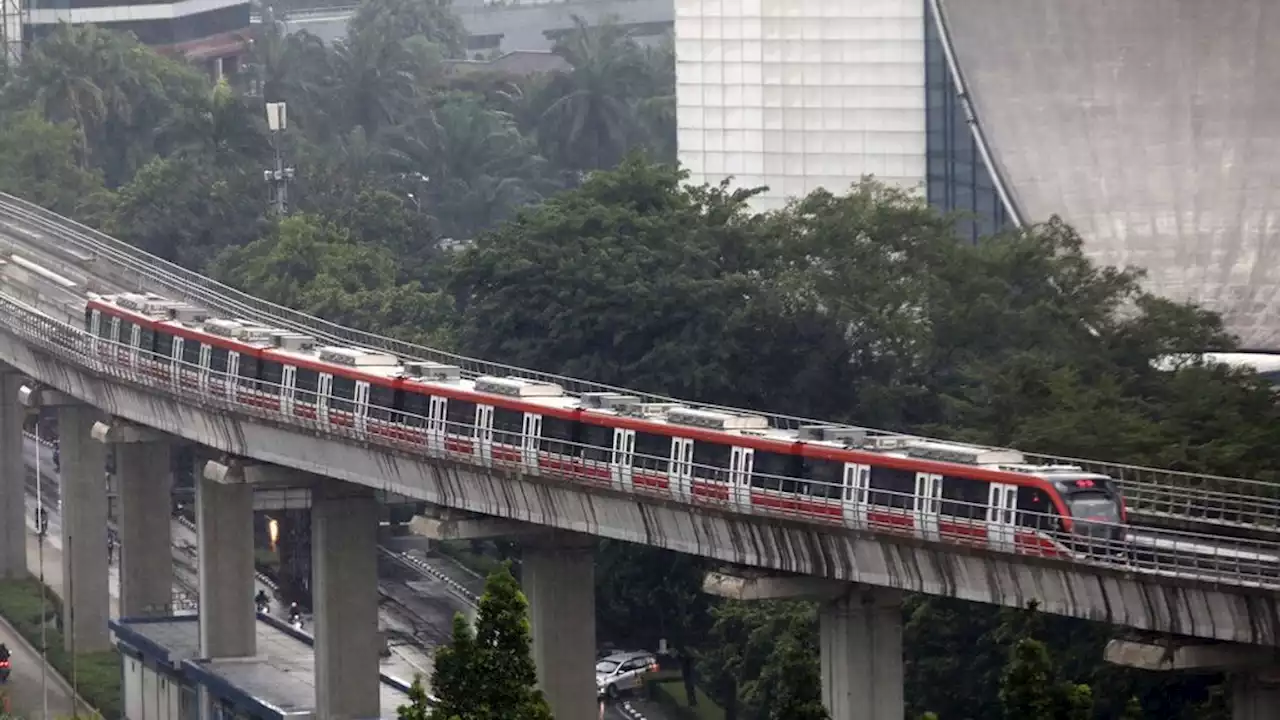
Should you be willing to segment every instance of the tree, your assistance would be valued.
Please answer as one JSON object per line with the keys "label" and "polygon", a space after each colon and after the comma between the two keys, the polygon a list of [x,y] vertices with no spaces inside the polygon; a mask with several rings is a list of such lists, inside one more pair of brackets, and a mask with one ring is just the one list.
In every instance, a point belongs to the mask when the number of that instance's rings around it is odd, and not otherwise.
{"label": "tree", "polygon": [[554,75],[544,91],[546,99],[540,120],[539,135],[544,145],[565,167],[577,170],[595,170],[613,166],[627,153],[629,142],[635,137],[636,127],[632,113],[633,103],[644,80],[644,58],[626,30],[613,23],[591,26],[582,17],[574,16],[575,27],[552,50],[571,65],[570,72]]}
{"label": "tree", "polygon": [[767,272],[771,242],[745,204],[751,193],[730,191],[725,187],[683,188],[684,173],[668,167],[652,166],[633,156],[613,171],[597,173],[579,188],[552,199],[478,240],[457,258],[453,289],[462,312],[462,346],[470,353],[608,383],[711,402],[742,403],[761,408],[793,407],[797,398],[820,398],[832,408],[849,401],[846,346],[840,328],[821,319],[816,308],[782,294]]}
{"label": "tree", "polygon": [[400,282],[396,257],[384,247],[356,243],[350,230],[314,216],[298,215],[280,221],[272,233],[243,247],[223,253],[211,267],[212,275],[233,285],[250,290],[257,296],[337,322],[372,331],[428,342],[449,336],[450,303],[441,293],[426,291],[416,282]]}
{"label": "tree", "polygon": [[1126,702],[1123,712],[1120,717],[1120,720],[1143,720],[1144,715],[1140,701],[1134,696],[1130,696]]}
{"label": "tree", "polygon": [[100,223],[104,230],[160,257],[186,265],[202,266],[224,249],[245,245],[263,230],[264,197],[261,187],[261,175],[242,165],[220,165],[205,155],[181,155],[150,160],[133,178],[105,201],[105,211]]}
{"label": "tree", "polygon": [[0,116],[0,156],[6,159],[0,169],[0,191],[16,195],[61,214],[73,214],[87,198],[102,188],[98,173],[81,168],[77,159],[78,132],[69,124],[52,124],[41,118],[36,111],[28,109],[8,116]]}
{"label": "tree", "polygon": [[999,697],[1007,720],[1055,720],[1055,704],[1053,694],[1053,678],[1052,665],[1045,644],[1031,638],[1021,638],[1013,646],[1001,685]]}
{"label": "tree", "polygon": [[348,36],[350,42],[365,42],[385,44],[398,44],[415,37],[420,37],[442,48],[448,58],[460,58],[465,48],[465,30],[459,18],[452,12],[449,0],[370,0],[361,4],[349,23]]}
{"label": "tree", "polygon": [[438,701],[427,711],[425,693],[421,692],[411,696],[412,704],[399,709],[400,720],[507,720],[513,718],[524,720],[551,720],[551,713],[541,692],[536,689],[536,671],[530,654],[531,642],[527,602],[509,568],[505,566],[488,576],[484,594],[480,601],[474,633],[461,614],[454,619],[452,644],[437,651],[431,685]]}

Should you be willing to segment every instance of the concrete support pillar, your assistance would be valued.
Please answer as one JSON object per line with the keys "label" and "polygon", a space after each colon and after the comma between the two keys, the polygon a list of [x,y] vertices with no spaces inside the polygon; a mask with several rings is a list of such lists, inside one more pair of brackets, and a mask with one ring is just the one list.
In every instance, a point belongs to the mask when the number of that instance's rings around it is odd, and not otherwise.
{"label": "concrete support pillar", "polygon": [[532,540],[527,543],[523,552],[522,583],[529,605],[533,646],[532,651],[540,684],[556,720],[598,720],[599,710],[596,700],[594,665],[596,654],[593,537],[564,535]]}
{"label": "concrete support pillar", "polygon": [[23,451],[23,429],[24,409],[18,402],[18,391],[22,384],[22,376],[8,368],[0,368],[0,576],[7,578],[21,578],[27,575],[26,552],[26,519],[25,515],[26,473]]}
{"label": "concrete support pillar", "polygon": [[102,415],[96,408],[80,404],[58,406],[61,490],[63,514],[62,535],[63,546],[62,559],[64,586],[64,622],[67,649],[78,653],[104,651],[110,648],[108,623],[110,606],[108,552],[106,547],[108,510],[105,470],[105,446],[91,438],[92,428]]}
{"label": "concrete support pillar", "polygon": [[354,484],[327,481],[319,484],[312,493],[312,550],[317,706],[318,720],[350,720],[379,717],[381,713],[379,668],[381,647],[378,623],[377,548],[378,508],[372,489]]}
{"label": "concrete support pillar", "polygon": [[820,615],[820,653],[824,704],[833,720],[903,720],[905,711],[903,676],[903,629],[900,594],[888,590],[859,587],[848,594],[823,606]]}
{"label": "concrete support pillar", "polygon": [[[1280,684],[1271,681],[1274,677],[1263,678],[1257,673],[1240,673],[1233,676],[1231,682],[1232,701],[1231,699],[1232,720],[1273,720],[1280,716]],[[1275,672],[1267,675],[1275,676]]]}
{"label": "concrete support pillar", "polygon": [[171,447],[167,442],[116,444],[116,472],[121,496],[119,525],[121,537],[120,614],[125,618],[171,614],[174,573],[171,528],[171,494],[172,480]]}
{"label": "concrete support pillar", "polygon": [[198,540],[199,584],[199,629],[201,656],[208,658],[246,657],[256,655],[256,613],[254,605],[255,580],[254,576],[253,487],[246,484],[224,484],[205,478],[203,463],[198,463],[196,477],[196,505]]}

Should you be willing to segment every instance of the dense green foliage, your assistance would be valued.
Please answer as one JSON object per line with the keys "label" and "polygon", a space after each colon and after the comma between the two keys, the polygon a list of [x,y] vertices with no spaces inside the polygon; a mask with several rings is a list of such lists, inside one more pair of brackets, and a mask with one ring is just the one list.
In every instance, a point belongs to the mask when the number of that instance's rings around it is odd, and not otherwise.
{"label": "dense green foliage", "polygon": [[[1084,257],[1079,236],[1057,219],[970,245],[955,242],[952,222],[910,195],[867,180],[840,194],[817,192],[776,213],[754,214],[746,191],[685,187],[679,171],[650,162],[674,159],[672,46],[641,47],[615,28],[579,28],[560,41],[567,71],[516,78],[457,68],[462,32],[443,1],[367,0],[344,41],[328,46],[310,35],[284,35],[269,17],[257,39],[255,71],[222,86],[121,36],[64,26],[39,43],[0,91],[0,188],[77,216],[146,249],[264,296],[337,321],[507,362],[666,394],[1050,452],[1274,480],[1279,470],[1280,415],[1272,389],[1251,374],[1191,361],[1167,371],[1151,361],[1172,352],[1232,348],[1218,316],[1143,293],[1140,272],[1098,267]],[[1063,618],[1044,618],[1033,632],[994,608],[918,596],[904,608],[909,717],[931,711],[944,720],[994,720],[1040,707],[1053,718],[1112,717],[1210,720],[1223,710],[1215,679],[1149,676],[1104,666],[1099,658],[1110,629]],[[652,648],[665,638],[681,656],[689,698],[697,685],[738,718],[820,717],[815,605],[797,602],[756,605],[716,601],[701,593],[701,560],[607,541],[598,552],[599,635],[620,644]],[[276,141],[298,171],[287,220],[269,216],[261,173]],[[436,667],[445,688],[464,686],[478,646],[463,625],[454,654]],[[290,128],[280,140],[266,133],[262,99],[288,101]],[[1042,698],[1031,687],[1034,678],[1053,678]],[[450,712],[464,719],[481,710],[459,704]]]}
{"label": "dense green foliage", "polygon": [[411,690],[411,703],[399,709],[399,720],[551,720],[550,710],[541,692],[536,689],[536,672],[531,653],[531,640],[527,601],[508,567],[503,567],[488,576],[484,593],[480,600],[474,631],[461,614],[455,617],[451,645],[437,649],[430,686],[437,702],[430,708],[419,679]]}
{"label": "dense green foliage", "polygon": [[34,578],[0,581],[0,614],[19,634],[36,648],[41,647],[41,625],[46,624],[47,655],[51,665],[61,676],[69,680],[75,675],[77,691],[84,700],[109,720],[122,717],[122,678],[121,657],[115,649],[99,653],[80,653],[76,658],[73,674],[72,657],[64,648],[64,637],[53,621],[62,611],[60,602],[52,590],[47,590],[47,596],[42,603],[40,582]]}

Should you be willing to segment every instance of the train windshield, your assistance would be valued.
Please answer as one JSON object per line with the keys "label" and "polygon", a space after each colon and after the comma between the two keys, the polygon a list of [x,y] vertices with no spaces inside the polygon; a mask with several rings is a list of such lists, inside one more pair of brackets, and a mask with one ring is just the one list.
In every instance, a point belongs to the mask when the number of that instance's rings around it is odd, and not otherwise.
{"label": "train windshield", "polygon": [[1112,523],[1120,523],[1119,505],[1116,500],[1108,494],[1094,491],[1095,492],[1081,492],[1072,494],[1067,497],[1067,503],[1074,518],[1091,522]]}

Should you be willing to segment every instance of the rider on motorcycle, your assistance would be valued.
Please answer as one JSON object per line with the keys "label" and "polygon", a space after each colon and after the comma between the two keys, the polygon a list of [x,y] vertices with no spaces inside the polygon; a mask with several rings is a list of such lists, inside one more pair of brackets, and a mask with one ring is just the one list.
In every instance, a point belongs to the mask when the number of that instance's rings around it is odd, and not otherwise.
{"label": "rider on motorcycle", "polygon": [[263,611],[269,607],[269,598],[265,591],[266,590],[259,590],[255,597],[255,604],[259,611]]}
{"label": "rider on motorcycle", "polygon": [[301,622],[301,613],[296,601],[290,604],[289,615],[289,622],[292,624]]}

